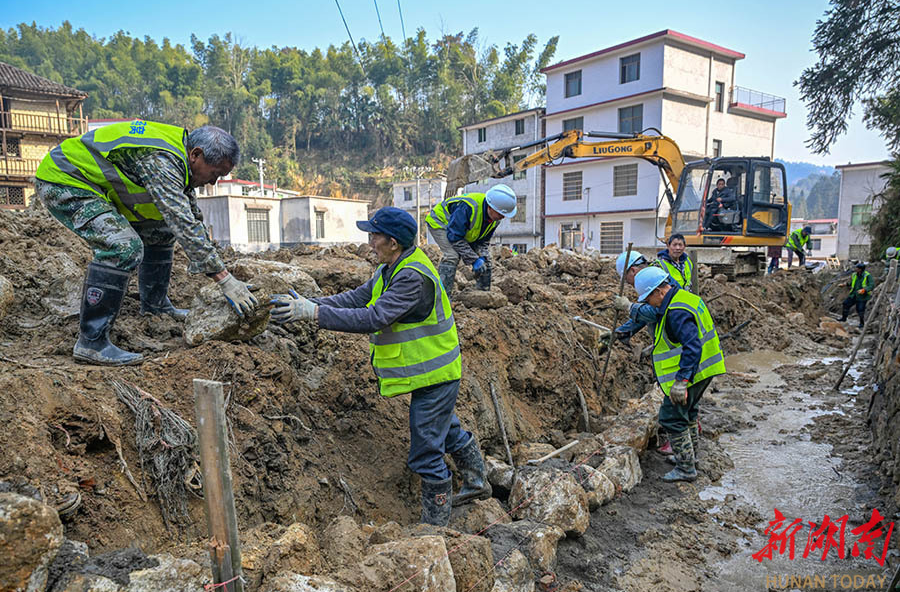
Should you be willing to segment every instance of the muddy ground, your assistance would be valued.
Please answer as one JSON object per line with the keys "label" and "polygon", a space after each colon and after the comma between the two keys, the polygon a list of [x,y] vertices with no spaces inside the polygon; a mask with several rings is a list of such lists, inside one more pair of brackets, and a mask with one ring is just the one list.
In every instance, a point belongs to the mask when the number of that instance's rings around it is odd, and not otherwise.
{"label": "muddy ground", "polygon": [[[167,526],[136,451],[133,416],[115,395],[111,380],[130,381],[193,424],[192,378],[225,381],[235,442],[233,458],[240,527],[244,530],[265,522],[304,523],[320,530],[339,514],[351,515],[359,523],[416,522],[419,513],[418,480],[406,467],[408,402],[401,396],[387,401],[376,394],[364,336],[273,328],[248,343],[212,342],[190,349],[182,342],[180,325],[166,318],[140,317],[134,281],[112,338],[121,346],[144,353],[148,360],[138,368],[110,369],[74,364],[69,354],[77,332],[77,304],[82,275],[91,253],[43,212],[0,212],[0,273],[14,283],[16,299],[0,326],[0,418],[10,429],[0,430],[0,480],[29,482],[53,505],[78,492],[82,507],[64,521],[67,536],[101,552],[136,544],[149,553],[198,544],[205,532],[200,500],[188,499],[189,515]],[[644,482],[630,494],[596,511],[587,535],[560,543],[560,577],[582,581],[586,590],[736,589],[718,579],[728,572],[727,561],[764,542],[760,532],[780,499],[758,498],[740,488],[716,497],[731,473],[752,457],[750,478],[779,484],[792,469],[766,466],[767,451],[740,452],[761,421],[781,405],[807,409],[812,422],[773,436],[767,446],[791,449],[805,438],[836,446],[832,456],[822,457],[846,478],[877,492],[865,454],[864,426],[855,420],[864,389],[843,416],[815,414],[817,407],[835,406],[821,395],[839,364],[832,363],[821,377],[794,384],[809,368],[749,364],[744,372],[718,380],[704,407],[705,446],[701,480],[691,485],[663,485],[657,478],[669,468],[655,453],[643,454]],[[465,363],[458,408],[463,424],[477,433],[487,454],[504,457],[489,393],[495,383],[513,442],[563,443],[582,427],[576,385],[584,392],[593,426],[610,426],[622,402],[646,392],[652,384],[649,366],[635,362],[635,352],[650,343],[645,331],[627,346],[615,345],[606,381],[599,380],[603,357],[593,329],[571,320],[575,314],[611,327],[614,314],[609,305],[618,283],[610,260],[578,256],[550,248],[515,257],[498,252],[494,278],[496,297],[487,303],[461,293],[454,306]],[[849,341],[818,330],[820,278],[798,270],[767,278],[727,282],[704,275],[702,290],[722,336],[749,319],[753,322],[725,345],[726,354],[765,350],[780,362],[843,356]],[[311,275],[326,295],[357,286],[373,272],[373,261],[366,245],[356,248],[299,248],[254,256],[295,265]],[[206,279],[187,275],[185,258],[178,250],[171,294],[176,305],[185,307]],[[827,510],[855,519],[862,504],[877,504],[879,498],[858,493]],[[747,558],[750,587],[762,581],[766,566]],[[472,285],[461,271],[459,281],[464,292]],[[132,484],[123,471],[123,459],[136,479]],[[784,375],[788,387],[767,379]],[[229,264],[241,256],[225,252]]]}

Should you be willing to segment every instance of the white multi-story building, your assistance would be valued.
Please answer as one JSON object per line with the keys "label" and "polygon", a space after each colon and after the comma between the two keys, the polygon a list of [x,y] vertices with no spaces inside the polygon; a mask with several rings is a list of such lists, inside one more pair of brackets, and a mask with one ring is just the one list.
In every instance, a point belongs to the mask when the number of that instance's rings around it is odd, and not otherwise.
{"label": "white multi-story building", "polygon": [[[464,192],[485,192],[494,185],[501,183],[508,185],[517,195],[517,215],[511,219],[502,221],[494,234],[493,243],[506,245],[520,253],[541,246],[542,233],[540,167],[533,167],[523,172],[501,179],[488,179],[465,186]],[[536,108],[474,123],[461,127],[464,155],[527,144],[543,137],[542,117],[544,108]],[[534,152],[536,147],[513,152],[512,157],[515,162]]]}
{"label": "white multi-story building", "polygon": [[[623,133],[639,132],[653,128],[677,142],[687,162],[704,157],[729,156],[773,157],[776,120],[785,117],[784,99],[735,86],[735,64],[744,54],[670,30],[665,30],[552,65],[543,70],[547,77],[547,102],[544,133],[548,137],[569,129]],[[646,161],[631,158],[611,157],[591,159],[569,160],[544,167],[545,243],[555,242],[566,248],[595,248],[606,254],[620,253],[628,241],[645,248],[659,247],[669,209],[658,167]]]}
{"label": "white multi-story building", "polygon": [[839,195],[839,221],[837,244],[837,256],[842,260],[869,260],[871,239],[864,224],[873,216],[873,196],[884,190],[887,180],[884,175],[890,171],[888,161],[862,163],[851,163],[835,166],[841,173],[841,179]]}
{"label": "white multi-story building", "polygon": [[431,208],[442,200],[446,186],[446,180],[442,178],[428,178],[399,181],[392,184],[393,197],[392,206],[408,211],[416,219],[418,211],[418,227],[420,235],[420,242],[424,243],[428,238],[426,228],[425,218],[431,210]]}

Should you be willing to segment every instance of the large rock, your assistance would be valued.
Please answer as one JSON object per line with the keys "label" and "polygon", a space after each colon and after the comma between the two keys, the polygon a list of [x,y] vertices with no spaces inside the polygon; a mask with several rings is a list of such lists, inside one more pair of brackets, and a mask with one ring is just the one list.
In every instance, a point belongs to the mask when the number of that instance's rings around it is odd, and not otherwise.
{"label": "large rock", "polygon": [[365,536],[360,528],[350,516],[338,516],[323,531],[321,544],[324,557],[330,565],[347,565],[352,563],[362,556],[368,544]]}
{"label": "large rock", "polygon": [[593,511],[614,498],[616,494],[616,485],[607,475],[600,471],[591,467],[590,465],[584,464],[575,469],[576,478],[586,492],[590,511]]}
{"label": "large rock", "polygon": [[800,312],[787,313],[786,317],[789,322],[793,324],[804,324],[806,320],[804,313]]}
{"label": "large rock", "polygon": [[470,308],[489,309],[495,309],[507,306],[509,302],[506,296],[498,290],[485,291],[477,289],[460,291],[454,298],[459,302]]}
{"label": "large rock", "polygon": [[290,264],[274,261],[251,258],[243,258],[235,261],[229,266],[229,270],[239,279],[246,281],[259,276],[269,275],[282,280],[299,294],[308,298],[321,296],[322,292],[312,276],[299,267]]}
{"label": "large rock", "polygon": [[[517,466],[525,465],[530,460],[535,460],[540,458],[555,451],[556,447],[554,445],[546,443],[532,443],[524,442],[516,445],[512,451],[514,460]],[[565,458],[565,452],[562,457]]]}
{"label": "large rock", "polygon": [[503,558],[495,568],[495,582],[491,592],[534,592],[535,586],[533,574],[529,563],[525,556],[518,550],[513,550],[509,555]]}
{"label": "large rock", "polygon": [[374,270],[373,266],[364,259],[297,257],[290,261],[290,265],[300,268],[309,274],[315,281],[318,286],[329,293],[336,293],[355,288],[361,285],[373,276]]}
{"label": "large rock", "polygon": [[518,548],[528,560],[533,570],[538,572],[553,571],[556,565],[557,544],[565,535],[562,529],[551,525],[543,524],[527,520],[521,520],[506,524],[493,526],[483,535],[490,539],[493,552],[495,557],[505,557],[511,549]]}
{"label": "large rock", "polygon": [[420,536],[435,535],[440,536],[444,539],[456,584],[456,591],[477,592],[490,592],[494,584],[493,568],[494,562],[491,544],[489,540],[480,536],[471,536],[452,529],[420,524],[412,529],[412,534]]}
{"label": "large rock", "polygon": [[[609,422],[609,427],[603,430],[597,439],[607,446],[628,446],[638,450],[645,450],[650,438],[656,429],[660,402],[657,398],[655,390],[651,390],[639,398],[629,399],[616,414],[615,421]],[[576,455],[576,460],[583,460]]]}
{"label": "large rock", "polygon": [[510,494],[509,503],[518,517],[557,526],[567,533],[581,535],[587,530],[590,520],[588,501],[586,493],[576,480],[572,473],[545,466],[538,468],[525,468],[521,470]]}
{"label": "large rock", "polygon": [[1,275],[0,276],[0,319],[5,317],[14,300],[14,288],[12,283],[8,279]]}
{"label": "large rock", "polygon": [[56,511],[52,508],[34,499],[14,493],[0,493],[0,559],[0,591],[43,591],[47,581],[49,564],[54,558],[63,542],[63,528]]}
{"label": "large rock", "polygon": [[303,575],[286,572],[278,574],[275,578],[268,580],[262,592],[358,592],[355,588],[324,577]]}
{"label": "large rock", "polygon": [[[176,558],[169,554],[161,554],[150,557],[159,563],[156,567],[134,571],[130,573],[130,582],[121,592],[205,592],[204,585],[210,582],[210,573],[208,567],[202,567],[195,562],[188,559]],[[100,589],[95,592],[106,592],[106,590]]]}
{"label": "large rock", "polygon": [[367,592],[388,592],[404,582],[403,592],[456,592],[456,585],[446,546],[442,537],[432,535],[428,536],[413,537],[373,546],[365,557],[356,565],[338,571],[337,578]]}
{"label": "large rock", "polygon": [[485,454],[485,462],[487,477],[492,486],[508,491],[512,489],[515,473],[513,467],[500,460]]}
{"label": "large rock", "polygon": [[600,465],[596,467],[597,471],[603,474],[616,486],[617,490],[628,492],[642,480],[642,472],[638,455],[633,448],[625,446],[611,448],[606,450],[604,459]]}
{"label": "large rock", "polygon": [[314,573],[320,570],[322,566],[322,559],[319,545],[314,532],[310,527],[300,523],[295,523],[290,525],[269,549],[266,557],[264,569],[265,573],[278,573],[282,571],[289,571],[297,573]]}
{"label": "large rock", "polygon": [[194,298],[184,327],[184,338],[188,345],[195,346],[210,340],[231,341],[247,341],[262,333],[268,325],[270,307],[267,303],[273,294],[286,293],[292,288],[285,280],[271,275],[259,275],[248,280],[259,289],[253,293],[260,304],[244,318],[240,318],[225,298],[217,284],[211,283],[203,287]]}
{"label": "large rock", "polygon": [[472,534],[481,533],[493,525],[509,523],[513,521],[496,498],[491,497],[485,500],[476,500],[470,503],[454,508],[451,515],[450,526],[455,530]]}

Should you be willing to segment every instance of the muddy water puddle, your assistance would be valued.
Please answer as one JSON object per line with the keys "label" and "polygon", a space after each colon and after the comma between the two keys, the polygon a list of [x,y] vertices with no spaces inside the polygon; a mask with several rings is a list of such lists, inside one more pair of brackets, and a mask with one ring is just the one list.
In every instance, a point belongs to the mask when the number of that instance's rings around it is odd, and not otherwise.
{"label": "muddy water puddle", "polygon": [[[733,397],[744,397],[749,403],[735,413],[752,417],[755,424],[752,428],[722,435],[718,441],[735,465],[719,481],[699,492],[701,499],[715,502],[709,512],[717,514],[723,504],[739,503],[751,505],[763,518],[756,531],[741,529],[745,536],[739,542],[739,551],[715,566],[716,577],[704,583],[703,590],[766,590],[767,577],[787,574],[832,575],[881,573],[880,566],[872,560],[862,561],[851,558],[849,551],[855,537],[849,533],[862,514],[857,508],[872,495],[871,490],[842,471],[842,460],[832,455],[832,445],[811,441],[807,428],[817,416],[833,414],[847,415],[854,404],[824,399],[821,385],[802,378],[805,368],[817,362],[841,365],[843,358],[797,359],[779,352],[759,351],[738,354],[725,359],[729,372],[755,373],[760,379],[749,386],[726,388],[709,396],[726,406]],[[802,556],[806,545],[810,520],[820,524],[826,514],[834,520],[850,514],[846,532],[848,558],[841,560],[833,549],[825,562],[821,561],[822,551],[812,552],[806,560]],[[804,526],[795,537],[795,559],[773,553],[774,560],[765,559],[762,563],[751,557],[766,545],[768,538],[763,532],[774,515],[775,507],[787,518],[783,528],[796,518],[802,518]],[[859,359],[846,377],[842,394],[854,394],[863,387],[854,386],[864,359]],[[775,368],[789,364],[799,365],[798,372],[783,372],[791,377],[787,382]]]}

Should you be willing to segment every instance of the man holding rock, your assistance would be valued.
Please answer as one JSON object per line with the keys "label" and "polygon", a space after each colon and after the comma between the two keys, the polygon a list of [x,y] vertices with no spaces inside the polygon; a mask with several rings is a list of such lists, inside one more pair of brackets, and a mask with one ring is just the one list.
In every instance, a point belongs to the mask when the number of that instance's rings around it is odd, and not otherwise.
{"label": "man holding rock", "polygon": [[182,320],[188,312],[174,307],[168,297],[174,244],[177,239],[190,260],[189,272],[206,274],[218,283],[225,297],[241,316],[258,304],[249,287],[229,274],[206,232],[193,190],[230,172],[239,159],[239,147],[232,136],[220,128],[205,126],[188,133],[184,128],[136,119],[130,122],[112,124],[62,142],[43,159],[36,173],[35,190],[50,212],[62,224],[87,242],[95,257],[89,265],[82,294],[79,336],[72,353],[77,361],[112,366],[139,364],[143,355],[125,351],[109,342],[109,334],[120,310],[132,272],[137,267],[142,314],[166,314]]}
{"label": "man holding rock", "polygon": [[452,294],[459,259],[472,267],[479,290],[489,290],[491,285],[492,263],[489,252],[490,239],[503,218],[513,218],[517,211],[517,199],[512,189],[503,184],[498,184],[484,193],[472,193],[448,198],[433,208],[426,218],[431,236],[440,248],[443,256],[438,268],[440,277],[448,297]]}
{"label": "man holding rock", "polygon": [[273,296],[272,320],[279,323],[304,320],[313,322],[319,328],[345,332],[370,334],[370,357],[382,396],[389,397],[410,393],[409,426],[411,439],[408,466],[422,478],[422,522],[442,526],[449,523],[452,490],[451,473],[444,460],[444,453],[450,453],[461,475],[463,485],[458,495],[452,497],[452,506],[491,496],[491,488],[486,479],[484,462],[477,442],[470,432],[463,430],[454,410],[461,377],[461,360],[457,331],[449,300],[436,270],[422,250],[416,247],[417,225],[412,216],[398,208],[386,207],[377,211],[370,220],[357,222],[358,227],[369,234],[369,242],[376,254],[379,265],[373,277],[360,287],[337,295],[309,300],[295,293]]}

